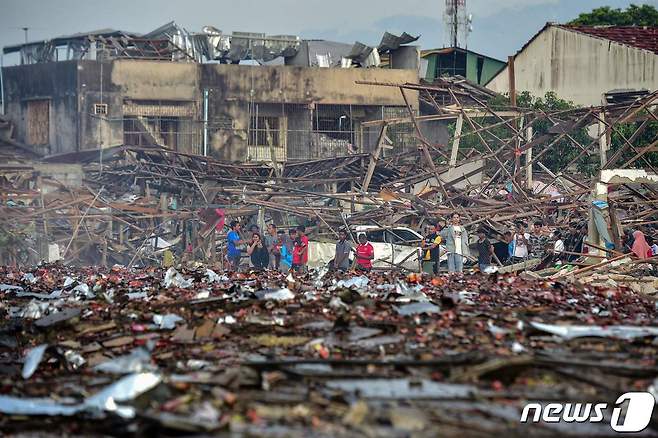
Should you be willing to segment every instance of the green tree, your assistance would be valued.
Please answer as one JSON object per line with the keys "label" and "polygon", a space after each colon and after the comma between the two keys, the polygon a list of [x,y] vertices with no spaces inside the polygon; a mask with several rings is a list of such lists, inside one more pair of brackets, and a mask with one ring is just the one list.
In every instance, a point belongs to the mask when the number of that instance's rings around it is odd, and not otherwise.
{"label": "green tree", "polygon": [[613,9],[607,6],[597,8],[588,13],[582,13],[575,19],[569,22],[570,25],[584,25],[588,26],[603,25],[626,26],[641,26],[658,27],[658,11],[653,5],[644,4],[640,6],[632,4],[625,10],[619,8]]}

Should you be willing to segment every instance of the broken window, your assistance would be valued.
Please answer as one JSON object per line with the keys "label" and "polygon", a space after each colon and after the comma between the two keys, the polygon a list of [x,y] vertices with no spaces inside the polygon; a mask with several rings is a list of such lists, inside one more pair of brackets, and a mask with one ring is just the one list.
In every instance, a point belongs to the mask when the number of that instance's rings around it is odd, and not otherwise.
{"label": "broken window", "polygon": [[450,76],[454,76],[458,75],[466,77],[466,53],[454,50],[451,53],[439,55],[437,60],[435,77]]}
{"label": "broken window", "polygon": [[184,151],[190,153],[201,153],[201,124],[197,121],[198,117],[197,103],[189,101],[164,101],[142,100],[126,100],[123,105],[124,119],[123,123],[124,133],[124,144],[134,146],[149,146],[158,145],[169,149]]}
{"label": "broken window", "polygon": [[338,140],[342,140],[352,142],[354,130],[351,115],[351,110],[349,106],[341,105],[318,105],[315,116],[313,119],[313,130],[324,133],[327,137]]}
{"label": "broken window", "polygon": [[268,146],[281,147],[281,125],[279,117],[267,116],[256,116],[252,115],[250,119],[249,134],[249,146]]}
{"label": "broken window", "polygon": [[27,143],[31,145],[45,145],[49,144],[49,121],[50,101],[47,99],[43,99],[39,100],[31,100],[27,102]]}
{"label": "broken window", "polygon": [[354,125],[352,118],[352,109],[350,105],[317,105],[312,118],[313,141],[314,141],[313,155],[320,157],[345,155],[356,152],[354,145],[355,134]]}
{"label": "broken window", "polygon": [[99,115],[107,115],[108,113],[108,104],[105,104],[98,103],[94,104],[94,114]]}
{"label": "broken window", "polygon": [[385,235],[384,230],[373,230],[371,231],[367,231],[366,234],[368,241],[374,243],[384,243],[385,241]]}

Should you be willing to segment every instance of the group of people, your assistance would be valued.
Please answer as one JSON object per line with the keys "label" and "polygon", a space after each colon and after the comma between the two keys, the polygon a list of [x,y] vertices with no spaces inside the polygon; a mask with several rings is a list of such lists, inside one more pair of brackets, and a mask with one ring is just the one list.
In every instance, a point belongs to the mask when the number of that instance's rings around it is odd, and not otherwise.
{"label": "group of people", "polygon": [[[306,228],[303,224],[291,229],[287,233],[283,230],[279,230],[275,224],[268,224],[266,234],[261,234],[259,227],[254,224],[248,227],[247,233],[242,233],[242,224],[237,221],[232,221],[229,226],[229,231],[226,238],[226,260],[231,270],[239,271],[245,253],[249,257],[250,267],[261,270],[268,269],[284,272],[294,271],[299,272],[306,272],[309,256],[309,242],[306,232]],[[337,270],[347,270],[353,267],[349,257],[353,250],[346,230],[341,229],[338,233],[335,255],[330,267]],[[353,268],[364,271],[371,271],[374,258],[374,248],[368,241],[365,233],[359,233],[358,242],[354,250],[355,256],[355,264]]]}
{"label": "group of people", "polygon": [[304,271],[308,262],[308,239],[305,226],[301,225],[291,229],[287,233],[282,230],[278,230],[276,224],[268,224],[266,233],[262,235],[257,225],[251,225],[245,237],[241,232],[242,225],[237,221],[232,221],[229,226],[230,230],[227,235],[227,251],[226,258],[230,268],[235,271],[239,271],[244,252],[249,257],[252,267],[256,269],[271,269],[286,272],[291,270]]}
{"label": "group of people", "polygon": [[449,225],[438,222],[429,225],[425,236],[421,244],[421,250],[423,253],[423,271],[429,273],[438,274],[440,269],[440,261],[442,256],[441,249],[442,243],[445,247],[445,251],[447,259],[448,272],[452,273],[459,272],[463,272],[464,264],[470,254],[469,234],[466,229],[461,223],[461,216],[455,212],[450,217]]}
{"label": "group of people", "polygon": [[[455,211],[450,217],[448,223],[440,222],[429,224],[420,246],[423,272],[439,275],[441,258],[446,255],[448,273],[463,272],[465,260],[476,260],[480,271],[485,272],[495,263],[499,265],[515,264],[532,259],[540,259],[544,264],[556,262],[568,263],[587,253],[587,226],[585,222],[571,222],[566,232],[550,229],[542,220],[535,221],[528,231],[525,223],[519,221],[513,231],[508,231],[492,243],[485,228],[478,229],[476,242],[471,245],[468,231],[461,223],[461,215]],[[266,233],[261,234],[258,225],[251,225],[248,232],[243,236],[240,222],[232,221],[227,238],[227,260],[231,269],[238,270],[244,253],[249,256],[252,268],[302,272],[306,272],[309,256],[309,242],[304,224],[287,231],[278,230],[276,224],[268,224]],[[353,248],[348,230],[340,229],[334,257],[329,266],[333,269],[346,271],[352,268],[366,272],[372,269],[375,257],[374,248],[364,232],[357,235],[357,245]],[[624,238],[625,249],[640,258],[647,258],[658,254],[658,246],[640,230],[629,230]],[[475,257],[471,255],[471,249],[476,251]],[[353,262],[350,256],[354,253]]]}

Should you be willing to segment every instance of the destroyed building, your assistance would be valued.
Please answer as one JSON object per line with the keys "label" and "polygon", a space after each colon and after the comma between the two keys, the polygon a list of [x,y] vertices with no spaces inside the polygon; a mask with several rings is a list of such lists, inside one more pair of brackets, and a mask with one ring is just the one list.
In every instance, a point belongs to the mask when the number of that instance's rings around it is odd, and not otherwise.
{"label": "destroyed building", "polygon": [[448,48],[430,49],[421,51],[421,59],[427,62],[423,76],[425,80],[430,82],[445,76],[452,77],[457,76],[461,76],[478,85],[483,85],[488,82],[506,66],[506,62],[470,50],[457,47],[446,47]]}
{"label": "destroyed building", "polygon": [[[579,26],[548,23],[514,55],[513,73],[516,91],[528,91],[535,96],[543,96],[550,91],[562,98],[583,106],[600,105],[604,99],[602,94],[616,90],[631,90],[649,92],[658,88],[658,28],[646,27],[602,26]],[[506,66],[485,85],[492,90],[502,94],[510,91],[510,71]]]}
{"label": "destroyed building", "polygon": [[[407,107],[398,90],[364,84],[368,82],[418,83],[418,52],[416,46],[408,46],[416,37],[386,34],[378,47],[301,40],[297,37],[244,33],[227,34],[207,26],[201,34],[190,34],[170,23],[146,35],[106,30],[60,37],[51,40],[5,47],[4,53],[20,53],[21,65],[3,68],[3,103],[6,116],[14,125],[14,139],[45,155],[64,154],[117,146],[160,146],[181,152],[234,161],[282,161],[340,156],[373,150],[376,145],[378,132],[362,128],[362,122],[407,114]],[[380,52],[395,60],[388,69],[378,68]],[[401,145],[412,142],[411,132],[395,132]],[[413,111],[418,111],[417,92],[410,92],[408,98]],[[270,65],[281,59],[284,65]]]}

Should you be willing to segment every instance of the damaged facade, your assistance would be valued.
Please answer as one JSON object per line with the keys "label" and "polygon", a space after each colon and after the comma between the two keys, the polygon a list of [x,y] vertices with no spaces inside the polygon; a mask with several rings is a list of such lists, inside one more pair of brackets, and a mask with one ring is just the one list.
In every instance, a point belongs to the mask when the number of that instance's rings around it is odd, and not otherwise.
{"label": "damaged facade", "polygon": [[[532,95],[541,97],[551,90],[562,98],[583,106],[601,105],[604,93],[616,90],[637,90],[652,91],[658,88],[658,28],[607,26],[574,26],[549,23],[518,51],[514,58],[515,90],[520,91],[529,91]],[[506,93],[510,90],[509,69],[505,67],[485,85],[492,90],[501,93]]]}
{"label": "damaged facade", "polygon": [[[176,151],[234,161],[280,161],[337,156],[373,150],[378,134],[362,127],[363,122],[406,114],[407,107],[397,90],[356,84],[362,82],[416,83],[418,79],[417,48],[401,44],[415,41],[414,37],[385,35],[378,49],[356,43],[348,52],[337,50],[335,63],[329,50],[322,56],[308,57],[310,43],[283,36],[269,37],[259,34],[233,34],[230,39],[204,27],[204,39],[157,30],[144,36],[116,35],[116,30],[54,39],[48,44],[5,47],[4,52],[20,51],[23,65],[3,68],[4,103],[6,116],[15,124],[15,139],[46,155],[62,154],[122,145],[137,146],[162,146]],[[417,56],[404,56],[397,65],[405,68],[348,68],[379,65],[379,52],[395,57],[396,50],[412,50]],[[282,56],[288,65],[237,65],[240,61],[251,60],[270,61]],[[416,93],[409,95],[411,107],[417,112],[418,101]],[[410,137],[410,133],[399,132],[399,138]],[[56,55],[64,50],[68,55]]]}

